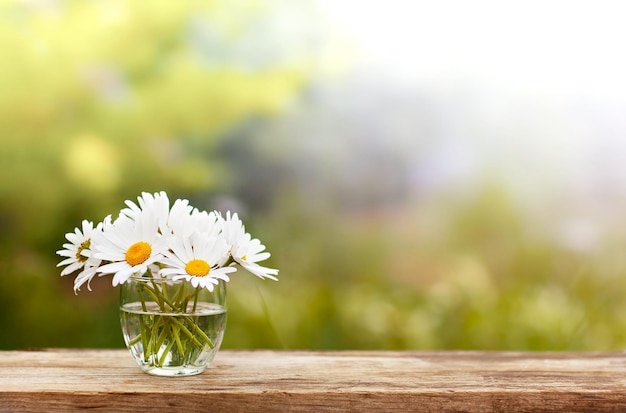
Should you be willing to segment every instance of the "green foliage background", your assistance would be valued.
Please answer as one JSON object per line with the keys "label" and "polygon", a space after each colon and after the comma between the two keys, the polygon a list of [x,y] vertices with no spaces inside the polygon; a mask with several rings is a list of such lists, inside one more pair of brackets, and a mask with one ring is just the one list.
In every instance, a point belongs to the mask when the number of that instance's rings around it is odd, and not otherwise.
{"label": "green foliage background", "polygon": [[[99,221],[144,191],[166,190],[171,198],[188,197],[197,208],[215,209],[223,196],[244,200],[242,213],[250,231],[264,242],[273,255],[270,264],[282,270],[279,284],[239,275],[229,284],[229,319],[224,348],[383,349],[621,349],[626,341],[626,293],[621,234],[608,234],[596,250],[582,253],[564,248],[535,226],[502,185],[484,184],[484,190],[470,198],[414,202],[363,210],[345,210],[331,200],[314,200],[285,175],[285,148],[250,139],[250,119],[276,123],[311,80],[303,66],[281,62],[256,68],[236,61],[207,61],[191,46],[188,29],[191,19],[207,22],[220,33],[226,47],[244,33],[247,24],[264,11],[264,2],[237,2],[237,13],[228,13],[223,2],[123,1],[66,1],[61,10],[31,9],[21,2],[3,1],[0,10],[0,348],[55,347],[123,347],[117,313],[117,293],[107,278],[97,279],[75,297],[70,277],[60,278],[55,253],[64,241],[63,236],[85,219]],[[276,166],[270,186],[259,188],[259,174]]]}
{"label": "green foliage background", "polygon": [[71,280],[59,280],[55,252],[63,242],[63,236],[85,219],[98,221],[122,208],[124,199],[133,199],[142,191],[167,190],[171,196],[206,197],[227,187],[232,170],[213,154],[222,132],[241,120],[253,116],[270,116],[280,111],[302,82],[303,73],[289,66],[265,67],[255,70],[228,62],[206,62],[190,42],[189,24],[194,20],[210,26],[225,39],[236,39],[244,30],[246,22],[264,11],[260,2],[238,2],[237,19],[224,14],[219,3],[200,1],[109,2],[69,1],[46,7],[29,7],[26,2],[8,1],[0,3],[0,147],[0,218],[1,268],[0,301],[3,308],[0,347],[49,346],[117,346],[114,293],[99,285],[96,291],[73,298],[70,288]]}

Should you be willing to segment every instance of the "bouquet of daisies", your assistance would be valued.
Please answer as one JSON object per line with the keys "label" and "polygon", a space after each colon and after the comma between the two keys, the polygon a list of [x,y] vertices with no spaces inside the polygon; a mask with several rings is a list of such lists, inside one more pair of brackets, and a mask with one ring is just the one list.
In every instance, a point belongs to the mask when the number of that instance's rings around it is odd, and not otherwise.
{"label": "bouquet of daisies", "polygon": [[84,219],[81,227],[66,235],[68,242],[56,253],[65,258],[57,266],[65,266],[60,275],[77,274],[73,284],[76,293],[85,283],[90,291],[90,281],[96,276],[112,275],[113,287],[122,284],[120,316],[125,341],[136,361],[144,371],[160,375],[196,374],[202,372],[219,347],[225,324],[225,289],[216,288],[229,280],[229,275],[242,268],[263,279],[277,280],[278,270],[262,266],[258,263],[270,257],[259,240],[251,237],[236,214],[201,211],[189,205],[187,200],[178,199],[171,205],[165,192],[143,193],[136,202],[128,201],[115,220],[108,216],[98,225]]}
{"label": "bouquet of daisies", "polygon": [[219,212],[201,211],[191,206],[187,200],[178,199],[171,206],[166,192],[144,193],[137,198],[137,203],[128,200],[117,218],[113,219],[110,215],[96,225],[87,220],[82,220],[82,227],[65,235],[68,241],[57,254],[66,258],[57,265],[66,267],[61,271],[62,276],[77,273],[74,283],[74,289],[77,293],[85,283],[90,291],[90,281],[96,276],[112,275],[112,286],[125,283],[131,276],[136,275],[166,279],[172,282],[187,280],[195,287],[213,289],[221,280],[228,282],[230,274],[242,268],[263,279],[277,280],[278,270],[262,266],[258,263],[271,257],[259,240],[250,236],[236,213],[227,212],[224,218]]}

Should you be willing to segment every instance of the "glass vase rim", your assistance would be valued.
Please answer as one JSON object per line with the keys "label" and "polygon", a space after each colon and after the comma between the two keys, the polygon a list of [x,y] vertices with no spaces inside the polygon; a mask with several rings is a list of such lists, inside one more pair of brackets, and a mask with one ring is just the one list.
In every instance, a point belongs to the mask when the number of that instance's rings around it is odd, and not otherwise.
{"label": "glass vase rim", "polygon": [[[172,285],[179,284],[187,283],[191,283],[191,281],[183,278],[176,280],[172,280],[171,278],[159,276],[149,275],[137,273],[131,275],[125,282],[135,281],[136,282],[146,282],[167,283]],[[226,281],[218,278],[219,283],[213,287],[225,286]]]}
{"label": "glass vase rim", "polygon": [[126,280],[129,281],[147,281],[162,282],[167,281],[173,283],[178,283],[182,281],[187,281],[183,279],[174,281],[170,278],[159,276],[150,275],[146,275],[146,273],[135,273],[137,274],[133,274]]}

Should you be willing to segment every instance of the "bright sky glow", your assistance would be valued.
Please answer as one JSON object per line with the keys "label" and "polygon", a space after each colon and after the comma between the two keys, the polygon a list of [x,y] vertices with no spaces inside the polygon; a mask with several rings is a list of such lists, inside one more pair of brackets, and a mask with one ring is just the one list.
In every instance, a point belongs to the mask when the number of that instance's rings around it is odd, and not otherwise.
{"label": "bright sky glow", "polygon": [[354,41],[362,62],[414,83],[458,80],[487,85],[513,92],[561,94],[578,94],[626,98],[626,55],[622,51],[623,41],[626,37],[626,27],[623,23],[626,12],[626,1],[544,1],[538,0],[511,2],[493,0],[465,1],[458,0],[426,1],[321,0],[337,27]]}

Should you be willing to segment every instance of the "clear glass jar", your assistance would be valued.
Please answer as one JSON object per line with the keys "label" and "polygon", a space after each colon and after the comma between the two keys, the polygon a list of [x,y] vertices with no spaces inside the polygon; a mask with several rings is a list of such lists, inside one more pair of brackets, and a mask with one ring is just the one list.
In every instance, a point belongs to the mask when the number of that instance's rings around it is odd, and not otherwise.
{"label": "clear glass jar", "polygon": [[214,358],[221,344],[226,325],[227,314],[226,305],[226,283],[222,281],[211,291],[205,288],[195,288],[188,281],[182,280],[175,282],[143,275],[132,277],[121,285],[120,300],[120,320],[125,343],[140,368],[147,373],[162,376],[182,376],[202,373]]}

